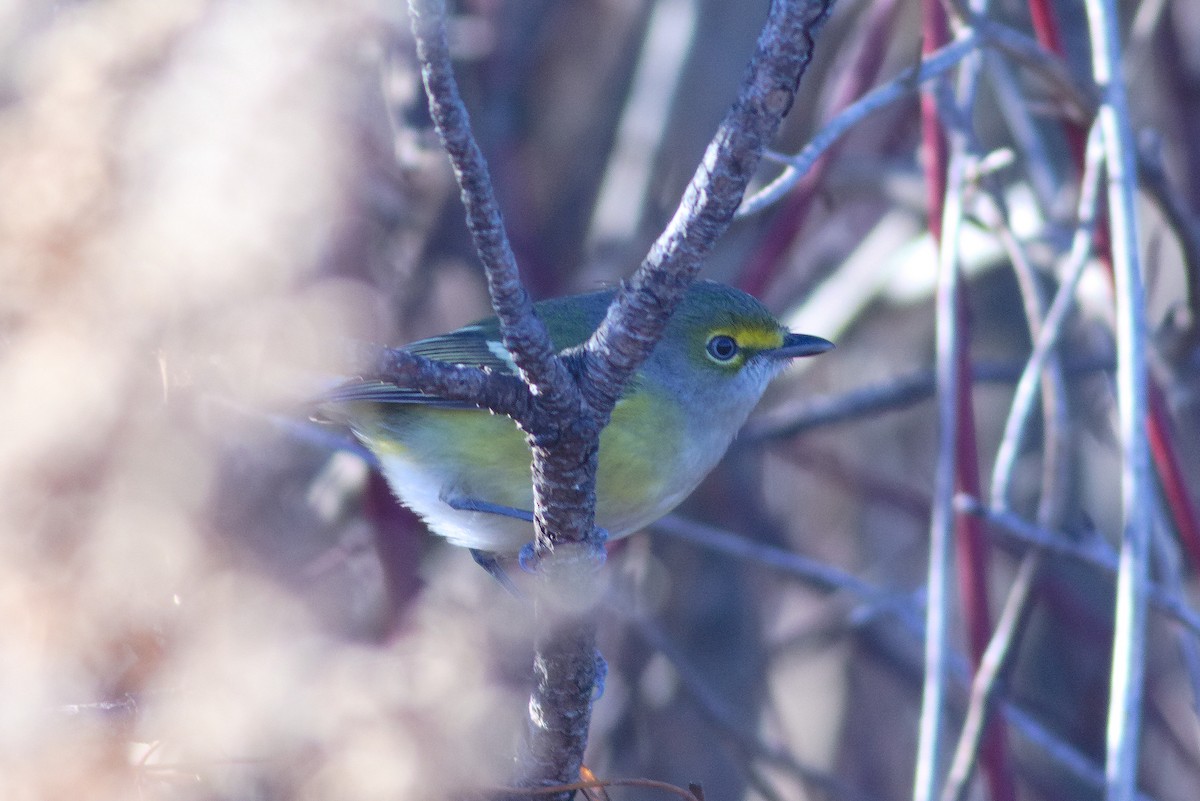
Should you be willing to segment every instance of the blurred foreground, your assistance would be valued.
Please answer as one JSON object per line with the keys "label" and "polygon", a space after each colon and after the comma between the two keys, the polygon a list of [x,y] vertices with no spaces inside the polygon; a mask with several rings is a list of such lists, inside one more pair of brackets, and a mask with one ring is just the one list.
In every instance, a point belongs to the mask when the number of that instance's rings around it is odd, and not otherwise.
{"label": "blurred foreground", "polygon": [[[506,784],[526,705],[530,653],[523,609],[459,551],[429,538],[336,431],[309,423],[306,400],[343,370],[350,340],[398,343],[452,328],[488,312],[448,168],[427,122],[401,4],[100,0],[53,3],[0,4],[0,705],[0,798],[426,799]],[[920,621],[936,438],[931,391],[933,247],[926,231],[915,99],[872,116],[853,131],[819,183],[733,228],[704,274],[749,287],[800,329],[837,340],[838,350],[773,388],[757,428],[659,534],[635,537],[613,552],[611,622],[600,635],[611,672],[593,724],[589,764],[597,774],[702,783],[709,798],[906,798],[910,792],[920,694]],[[587,290],[630,273],[667,218],[734,91],[764,14],[735,2],[550,2],[468,3],[454,30],[464,88],[530,288],[539,297]],[[1006,698],[1094,765],[1102,765],[1113,591],[1109,575],[1053,558],[1042,569]],[[1109,293],[1097,267],[1086,274],[1062,352],[1068,392],[1053,529],[1113,538],[1120,528]],[[1137,126],[1159,131],[1169,173],[1193,216],[1200,203],[1200,154],[1193,134],[1200,87],[1200,15],[1184,0],[1168,0],[1131,21],[1128,64]],[[1018,281],[990,231],[968,231],[967,254],[981,470],[988,476],[1029,339]],[[916,3],[846,3],[830,23],[778,149],[793,153],[810,138],[872,47],[878,83],[912,63],[920,46]],[[1200,775],[1194,634],[1156,612],[1150,632],[1143,788],[1161,800],[1193,797]],[[1184,255],[1161,213],[1145,204],[1151,319],[1186,475],[1199,495],[1195,339],[1188,339]],[[1068,236],[1076,179],[1065,166],[1040,192],[1019,164],[996,173],[1012,206],[1012,225],[1049,287]],[[758,561],[721,554],[691,520],[838,567],[884,594],[867,600],[851,585],[818,590]],[[877,385],[890,392],[902,378],[917,390],[861,419],[784,435],[766,425],[803,419],[805,400]],[[1099,797],[1017,728],[1008,731],[1017,785],[1028,798]],[[1031,517],[1047,487],[1042,428],[1033,427],[1014,475],[1012,508]],[[989,149],[1013,146],[1003,99],[1009,77],[980,98],[975,122]],[[1051,164],[1067,163],[1045,87],[1021,77]],[[1162,522],[1154,575],[1184,600],[1192,579]],[[988,582],[998,609],[1023,548],[994,548]],[[614,798],[659,798],[648,790],[611,790]],[[961,682],[950,698],[956,716],[966,705]],[[1087,47],[1078,18],[1067,43]]]}

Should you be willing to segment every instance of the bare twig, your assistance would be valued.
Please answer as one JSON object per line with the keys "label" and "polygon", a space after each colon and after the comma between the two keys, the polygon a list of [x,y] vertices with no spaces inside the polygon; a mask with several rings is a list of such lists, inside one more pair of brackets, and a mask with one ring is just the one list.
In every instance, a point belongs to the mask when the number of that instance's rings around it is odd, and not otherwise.
{"label": "bare twig", "polygon": [[919,616],[914,612],[908,599],[875,587],[853,575],[813,559],[779,548],[750,540],[719,529],[684,519],[676,515],[669,515],[653,525],[656,531],[713,551],[756,563],[797,580],[813,588],[827,593],[844,592],[854,595],[879,611],[895,614],[913,634],[920,634]]}
{"label": "bare twig", "polygon": [[[1068,446],[1069,415],[1065,404],[1066,386],[1060,353],[1054,348],[1047,358],[1041,382],[1044,430],[1042,479],[1042,491],[1039,499],[1037,520],[1041,525],[1053,528],[1058,525],[1065,503],[1065,452]],[[1044,324],[1045,302],[1035,269],[1012,231],[1002,197],[998,192],[989,192],[995,208],[988,210],[984,203],[985,213],[994,213],[997,218],[993,224],[997,235],[1009,256],[1023,300],[1031,341],[1037,342]]]}
{"label": "bare twig", "polygon": [[[1048,50],[1043,42],[1032,40],[1024,33],[991,19],[977,17],[971,20],[972,27],[987,38],[989,44],[1035,72],[1055,91],[1066,118],[1076,124],[1092,118],[1097,103],[1090,88],[1077,81],[1065,64],[1060,49]],[[1078,155],[1082,154],[1082,134],[1080,134]],[[1081,130],[1073,126],[1073,130]]]}
{"label": "bare twig", "polygon": [[[913,796],[914,801],[931,801],[940,797],[946,687],[946,665],[951,607],[949,584],[954,559],[954,534],[956,527],[953,499],[963,465],[964,447],[973,454],[973,426],[964,393],[969,393],[965,372],[965,323],[959,283],[958,243],[964,212],[963,193],[974,161],[965,131],[964,112],[972,107],[981,58],[979,51],[971,51],[959,71],[959,95],[952,100],[942,84],[937,111],[924,99],[922,121],[927,157],[926,170],[930,209],[930,229],[939,245],[936,299],[936,368],[938,392],[938,449],[935,467],[927,584],[925,658]],[[926,47],[940,45],[946,35],[943,23],[935,26],[930,42],[930,21],[942,19],[940,8],[925,4]],[[975,619],[982,613],[985,628],[987,613],[973,607],[978,597],[964,588],[964,598]],[[941,169],[948,151],[949,164]],[[973,549],[974,541],[961,544]]]}
{"label": "bare twig", "polygon": [[[1096,793],[1102,791],[1105,785],[1105,776],[1100,767],[1093,762],[1073,745],[1059,737],[1043,725],[1033,716],[1013,703],[1004,703],[1004,716],[1013,729],[1031,743],[1036,746],[1039,752],[1051,758],[1055,764]],[[1137,792],[1133,797],[1137,801],[1154,801],[1153,797]]]}
{"label": "bare twig", "polygon": [[[770,154],[772,159],[786,165],[780,175],[745,201],[737,212],[739,217],[752,215],[773,204],[799,184],[818,161],[851,129],[873,113],[917,91],[921,85],[941,76],[957,66],[970,54],[984,48],[1001,50],[1048,74],[1070,99],[1074,118],[1091,111],[1094,106],[1089,97],[1067,75],[1060,60],[1037,48],[1036,44],[1007,27],[989,22],[976,29],[969,29],[963,37],[924,56],[920,64],[903,71],[890,81],[874,89],[831,119],[800,152],[793,156]],[[1026,149],[1035,159],[1033,176],[1038,198],[1049,209],[1051,175],[1043,166],[1048,162],[1037,147]],[[1009,117],[1012,125],[1019,126],[1029,122],[1019,117]],[[1034,138],[1026,136],[1022,140],[1027,143],[1035,142]],[[997,61],[997,69],[1006,69]]]}
{"label": "bare twig", "polygon": [[871,114],[917,91],[921,84],[940,76],[956,66],[969,54],[981,46],[980,38],[973,35],[940,48],[925,58],[918,66],[905,69],[889,82],[871,91],[831,119],[797,155],[791,156],[769,155],[771,159],[787,165],[780,175],[745,201],[737,212],[739,217],[755,214],[776,201],[794,187],[823,155],[848,131]]}
{"label": "bare twig", "polygon": [[834,450],[813,445],[809,442],[792,441],[781,448],[775,449],[777,454],[795,466],[820,476],[836,485],[842,486],[860,495],[870,502],[891,508],[897,512],[923,524],[928,520],[931,498],[926,490],[906,485],[901,481],[886,475],[869,463],[857,463]]}
{"label": "bare twig", "polygon": [[1189,483],[1169,434],[1170,430],[1168,404],[1162,389],[1151,375],[1148,385],[1149,415],[1146,426],[1151,452],[1162,484],[1164,497],[1170,510],[1180,540],[1194,568],[1200,567],[1200,519],[1189,487]]}
{"label": "bare twig", "polygon": [[497,413],[506,415],[518,420],[529,419],[533,413],[533,405],[526,383],[513,376],[488,372],[471,366],[453,365],[433,360],[404,349],[380,349],[366,378],[386,380],[406,386],[419,387],[426,392],[449,400],[469,402]]}
{"label": "bare twig", "polygon": [[[788,261],[785,256],[793,244],[805,231],[805,223],[814,207],[837,149],[834,143],[805,173],[800,184],[770,221],[760,240],[741,265],[736,283],[741,289],[759,297]],[[864,31],[857,39],[857,51],[849,67],[837,76],[830,100],[830,113],[837,114],[862,96],[875,81],[883,65],[887,47],[902,0],[881,0],[872,4],[863,23]]]}
{"label": "bare twig", "polygon": [[993,51],[989,50],[985,54],[985,72],[997,100],[997,105],[1024,161],[1025,171],[1043,217],[1053,220],[1061,216],[1059,212],[1062,206],[1057,189],[1058,178],[1028,103],[1021,93],[1010,65]]}
{"label": "bare twig", "polygon": [[[1025,555],[1010,589],[1004,609],[973,677],[967,712],[943,792],[942,801],[960,801],[965,798],[981,746],[994,743],[1002,736],[991,714],[1002,677],[1029,618],[1033,589],[1043,561],[1042,551],[1036,550]],[[1038,519],[1043,525],[1056,526],[1061,514],[1063,502],[1062,470],[1063,440],[1068,423],[1064,401],[1065,385],[1060,360],[1055,353],[1047,367],[1043,386],[1045,429],[1043,494],[1039,501]],[[992,223],[1013,264],[1025,304],[1031,339],[1036,341],[1043,325],[1044,303],[1033,269],[1009,224],[1007,210],[1000,192],[990,187],[986,190],[992,204],[982,203],[981,211],[997,218]],[[1005,793],[1012,795],[1011,783],[1006,779]]]}
{"label": "bare twig", "polygon": [[1122,543],[1117,585],[1117,599],[1107,739],[1106,796],[1109,801],[1129,801],[1136,792],[1145,657],[1147,558],[1153,496],[1150,484],[1150,460],[1144,429],[1147,412],[1147,385],[1145,313],[1137,234],[1136,201],[1136,158],[1123,83],[1120,74],[1120,49],[1117,11],[1112,0],[1086,0],[1094,78],[1104,97],[1096,118],[1104,140],[1116,302],[1117,382],[1122,458]]}
{"label": "bare twig", "polygon": [[[930,225],[939,247],[939,277],[936,297],[940,448],[936,467],[930,552],[925,673],[913,799],[931,799],[939,796],[943,728],[942,695],[936,684],[945,682],[945,665],[930,663],[946,645],[933,642],[934,633],[946,638],[949,597],[936,598],[939,590],[934,583],[952,559],[957,567],[959,594],[968,636],[969,654],[977,673],[991,638],[990,601],[987,590],[989,551],[979,519],[953,514],[953,486],[973,494],[979,487],[978,454],[969,370],[970,315],[960,280],[959,237],[965,214],[965,197],[982,154],[971,126],[984,54],[978,50],[967,57],[960,68],[954,98],[946,90],[939,95],[939,116],[923,107],[923,124],[928,140],[930,128],[943,127],[950,160],[943,180],[938,169],[927,167],[932,216],[940,209],[940,225]],[[1011,801],[1015,796],[1004,737],[999,727],[982,722],[982,753],[990,794],[998,801]],[[967,13],[983,22],[987,0],[971,0]],[[969,36],[973,29],[960,23],[958,37]],[[953,526],[953,544],[939,542]],[[940,182],[943,188],[941,197],[933,193]]]}
{"label": "bare twig", "polygon": [[[1074,542],[1063,534],[1046,530],[1010,512],[987,509],[978,499],[961,496],[955,501],[961,511],[980,516],[992,525],[997,535],[1018,541],[1024,545],[1031,545],[1114,576],[1119,572],[1119,558],[1101,539],[1093,538],[1082,544]],[[1178,597],[1154,583],[1147,583],[1146,597],[1158,610],[1188,628],[1196,635],[1200,635],[1200,616]]]}
{"label": "bare twig", "polygon": [[[1086,545],[1077,544],[1062,534],[1043,530],[1010,513],[990,512],[976,500],[960,495],[956,503],[960,511],[981,516],[990,522],[992,533],[1074,561],[1114,575],[1117,569],[1117,555],[1096,538]],[[859,597],[867,603],[878,603],[881,591],[853,577],[844,582],[841,575],[827,575],[828,566],[809,571],[807,564],[795,573],[791,569],[792,560],[773,549],[768,552],[760,552],[758,543],[747,549],[742,538],[686,523],[680,526],[669,526],[660,530],[699,545],[739,558],[746,558],[797,576],[817,587],[836,588]],[[1103,770],[1067,742],[1047,729],[1031,714],[1012,702],[997,698],[1007,724],[1068,773],[1095,788],[1103,787]],[[1161,611],[1187,627],[1195,634],[1200,634],[1200,619],[1171,593],[1155,588],[1150,598]],[[998,647],[984,662],[986,674],[975,683],[973,691],[995,697],[994,683],[1004,670],[1002,660],[992,661],[1008,649]],[[950,674],[958,683],[969,681],[965,660],[952,655]],[[1006,609],[997,628],[997,638],[1002,641],[1011,629],[1006,624],[1009,614]],[[921,612],[910,599],[908,610],[899,617],[915,619]],[[905,629],[919,642],[924,634],[919,625],[906,625]],[[770,761],[774,750],[769,748],[759,756]],[[887,598],[888,603],[905,603],[901,596]],[[709,708],[720,711],[724,702],[716,701]]]}
{"label": "bare twig", "polygon": [[1019,638],[1031,608],[1028,602],[1042,561],[1041,551],[1035,551],[1026,555],[1021,563],[992,638],[972,680],[967,712],[942,795],[942,801],[960,801],[966,797],[977,754],[988,728],[993,706],[1002,684],[1002,678],[1011,662],[1012,646]]}
{"label": "bare twig", "polygon": [[785,751],[764,742],[756,732],[739,722],[736,711],[710,687],[708,682],[691,666],[663,631],[651,621],[641,617],[633,619],[635,629],[645,642],[668,659],[675,669],[684,687],[709,723],[730,737],[735,745],[750,755],[794,776],[806,786],[831,798],[847,801],[868,801],[863,794],[845,786],[837,777],[804,764]]}
{"label": "bare twig", "polygon": [[[1159,576],[1159,583],[1171,597],[1180,598],[1185,597],[1184,577],[1177,544],[1170,537],[1165,511],[1157,506],[1153,531],[1152,555],[1155,575]],[[1200,719],[1200,643],[1185,631],[1174,631],[1173,636],[1177,643],[1181,662],[1189,681],[1193,711]]]}
{"label": "bare twig", "polygon": [[[823,426],[869,418],[881,412],[900,410],[932,398],[936,388],[936,378],[932,369],[922,369],[837,395],[810,397],[753,421],[742,430],[738,443],[751,444],[792,437]],[[1021,378],[1023,371],[1020,365],[978,361],[971,368],[972,383],[1015,383]],[[1068,376],[1113,370],[1113,361],[1110,355],[1092,360],[1065,364],[1064,373]]]}
{"label": "bare twig", "polygon": [[1032,411],[1041,376],[1061,334],[1062,329],[1073,306],[1076,288],[1087,264],[1093,238],[1101,165],[1103,160],[1099,127],[1094,127],[1088,139],[1087,157],[1079,202],[1078,221],[1061,286],[1055,296],[1035,341],[1033,350],[1016,389],[994,466],[990,500],[997,509],[1006,509],[1008,490],[1022,439]]}

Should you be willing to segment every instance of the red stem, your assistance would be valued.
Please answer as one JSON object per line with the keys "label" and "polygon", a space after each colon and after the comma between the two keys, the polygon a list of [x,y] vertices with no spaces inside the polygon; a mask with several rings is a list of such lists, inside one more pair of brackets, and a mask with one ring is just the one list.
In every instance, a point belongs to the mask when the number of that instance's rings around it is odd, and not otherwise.
{"label": "red stem", "polygon": [[[1169,411],[1162,390],[1154,376],[1150,375],[1147,382],[1149,405],[1145,424],[1153,461],[1162,486],[1168,507],[1193,571],[1200,571],[1200,519],[1184,478],[1171,430]],[[1036,37],[1043,47],[1060,57],[1064,55],[1056,13],[1048,0],[1029,0],[1029,7]],[[1106,220],[1100,219],[1096,228],[1094,244],[1098,257],[1104,265],[1111,281],[1113,274],[1109,233]],[[1073,123],[1066,125],[1065,132],[1074,163],[1081,169],[1084,162],[1086,146],[1086,135],[1081,127]]]}
{"label": "red stem", "polygon": [[[1033,30],[1037,41],[1049,52],[1062,56],[1064,52],[1057,16],[1049,0],[1029,0],[1029,8]],[[1064,128],[1068,148],[1071,154],[1073,164],[1078,168],[1082,168],[1086,150],[1086,130],[1075,122],[1068,122]],[[1099,231],[1103,226],[1096,226]]]}
{"label": "red stem", "polygon": [[[978,668],[991,637],[992,627],[987,590],[988,550],[980,519],[959,513],[955,519],[955,554],[960,596],[967,628],[973,668]],[[959,490],[977,497],[980,490],[977,443],[972,398],[969,343],[970,319],[964,292],[959,284],[955,301],[957,308],[957,346],[958,384],[954,389],[956,400],[956,483]],[[930,92],[921,94],[922,148],[929,212],[929,228],[936,242],[943,236],[941,224],[946,188],[948,145],[937,111],[936,100]],[[980,757],[992,801],[1012,801],[1016,798],[1003,727],[992,718],[987,724],[980,747]],[[948,23],[940,0],[922,0],[922,51],[925,56],[950,42]]]}
{"label": "red stem", "polygon": [[1197,524],[1196,508],[1188,492],[1187,484],[1173,444],[1166,400],[1158,383],[1151,378],[1148,384],[1149,411],[1146,424],[1152,457],[1158,471],[1167,505],[1171,509],[1181,543],[1193,567],[1200,566],[1200,528]]}
{"label": "red stem", "polygon": [[[936,100],[932,92],[923,91],[920,96],[920,107],[922,123],[922,153],[928,208],[928,224],[934,240],[940,242],[942,234],[941,224],[946,186],[948,147],[944,131],[939,118]],[[950,41],[948,22],[940,0],[922,0],[922,56],[926,57]]]}
{"label": "red stem", "polygon": [[[973,666],[979,666],[991,636],[987,582],[989,553],[980,518],[976,516],[959,514],[955,521],[957,569],[961,595],[968,613],[966,621]],[[959,340],[962,344],[956,356],[960,378],[956,393],[957,415],[957,489],[972,497],[981,497],[976,434],[971,391],[969,355],[967,345],[970,329],[969,309],[963,292],[957,294]]]}

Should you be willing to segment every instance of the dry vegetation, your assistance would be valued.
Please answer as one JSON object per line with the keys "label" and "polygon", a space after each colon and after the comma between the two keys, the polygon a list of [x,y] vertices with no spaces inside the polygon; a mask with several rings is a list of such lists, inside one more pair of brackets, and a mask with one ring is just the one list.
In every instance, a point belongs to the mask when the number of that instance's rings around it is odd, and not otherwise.
{"label": "dry vegetation", "polygon": [[[345,369],[351,340],[401,343],[487,314],[487,293],[463,224],[454,181],[429,124],[401,3],[202,0],[8,0],[0,5],[0,689],[0,799],[437,799],[508,784],[530,684],[528,612],[458,551],[428,537],[337,430],[310,423],[307,400]],[[601,645],[611,671],[595,710],[587,762],[596,775],[703,784],[706,799],[893,799],[911,795],[921,699],[923,612],[939,442],[933,371],[939,325],[918,103],[914,93],[859,122],[797,191],[732,227],[703,274],[750,288],[794,325],[840,346],[776,384],[749,434],[673,519],[612,549]],[[516,0],[463,3],[452,29],[462,84],[528,286],[539,297],[586,290],[629,274],[668,218],[740,79],[766,8],[733,0]],[[968,117],[983,163],[965,187],[962,264],[982,500],[990,505],[997,452],[1031,336],[1068,263],[1081,179],[1071,142],[1090,125],[1061,83],[1005,50],[989,48]],[[1152,377],[1163,392],[1162,431],[1193,504],[1200,500],[1196,329],[1200,183],[1200,6],[1188,0],[1123,4],[1122,36],[1133,127],[1145,144],[1139,211]],[[1114,572],[1055,554],[1028,568],[1030,546],[997,523],[985,527],[987,564],[969,567],[998,622],[1014,582],[1029,581],[1001,685],[1000,758],[1023,798],[1100,798],[1113,636]],[[1123,523],[1112,288],[1100,259],[1088,261],[1031,427],[1017,442],[1006,505],[1099,560],[1114,562]],[[1156,593],[1146,631],[1141,790],[1159,800],[1193,798],[1200,779],[1199,660],[1191,601],[1200,548],[1188,551],[1186,508],[1153,487],[1142,499],[1152,532],[1147,558]],[[840,107],[918,61],[922,10],[914,0],[840,1],[776,149],[795,154]],[[952,587],[945,751],[953,749],[967,704],[971,630],[980,613]],[[1069,77],[1090,87],[1089,38],[1082,6],[1057,2]],[[1031,29],[1025,3],[1007,0],[989,13],[1019,31]],[[975,799],[1001,796],[991,768],[967,785]],[[663,798],[660,790],[620,788],[612,799]]]}

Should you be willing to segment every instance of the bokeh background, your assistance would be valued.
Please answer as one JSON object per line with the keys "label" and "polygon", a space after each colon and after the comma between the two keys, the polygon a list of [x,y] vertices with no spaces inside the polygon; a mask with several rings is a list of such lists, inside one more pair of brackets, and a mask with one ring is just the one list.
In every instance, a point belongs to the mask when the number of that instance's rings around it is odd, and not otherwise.
{"label": "bokeh background", "polygon": [[[3,0],[0,28],[0,799],[438,799],[508,784],[527,699],[531,651],[527,608],[398,506],[343,431],[311,422],[311,399],[346,370],[354,340],[399,344],[485,316],[488,302],[447,163],[428,122],[402,3],[377,1]],[[597,775],[702,784],[708,799],[893,799],[910,795],[920,697],[920,620],[937,436],[932,395],[934,248],[928,229],[916,95],[863,120],[798,192],[730,229],[703,274],[749,288],[797,329],[837,340],[837,351],[799,366],[773,387],[749,435],[672,519],[613,548],[601,641],[611,672],[595,713],[587,763]],[[537,297],[591,290],[629,275],[666,221],[736,89],[767,4],[714,0],[471,0],[455,7],[451,33],[463,87],[527,284]],[[1156,374],[1171,406],[1171,435],[1194,497],[1200,484],[1193,242],[1200,195],[1200,6],[1190,0],[1122,4],[1134,128],[1160,152],[1175,218],[1147,198],[1141,207]],[[1005,729],[1020,798],[1098,798],[1098,791],[1064,768],[1058,745],[1102,765],[1113,595],[1111,575],[1053,558],[1043,567],[1004,696],[1052,737],[1050,747],[1010,722]],[[1010,203],[1012,228],[1046,289],[1054,286],[1070,233],[1078,181],[1063,133],[1070,106],[1038,72],[993,54],[972,121],[985,151],[1000,153],[992,177]],[[1055,528],[1084,539],[1120,532],[1120,495],[1112,379],[1111,293],[1098,265],[1085,276],[1061,352],[1067,381]],[[776,148],[795,153],[839,106],[918,60],[921,10],[914,0],[841,0]],[[1022,296],[1009,259],[986,221],[974,221],[963,240],[981,472],[989,477],[1015,381],[1030,346]],[[1149,632],[1143,789],[1156,799],[1193,798],[1200,778],[1194,633],[1155,613]],[[860,579],[823,584],[712,544],[724,534],[767,545]],[[1179,554],[1168,513],[1156,507],[1155,576],[1186,603],[1197,566]],[[1043,492],[1043,429],[1035,426],[1021,450],[1012,506],[1030,517]],[[1069,72],[1086,85],[1089,51],[1081,7],[1058,2]],[[1023,548],[996,541],[986,579],[998,609]],[[875,403],[849,420],[812,424],[812,406],[869,390]],[[991,14],[1017,30],[1030,29],[1025,3],[1005,0]],[[967,697],[961,680],[951,688],[947,726],[957,727]],[[662,798],[648,789],[611,789],[614,799]],[[1034,139],[1013,134],[1023,113]]]}

